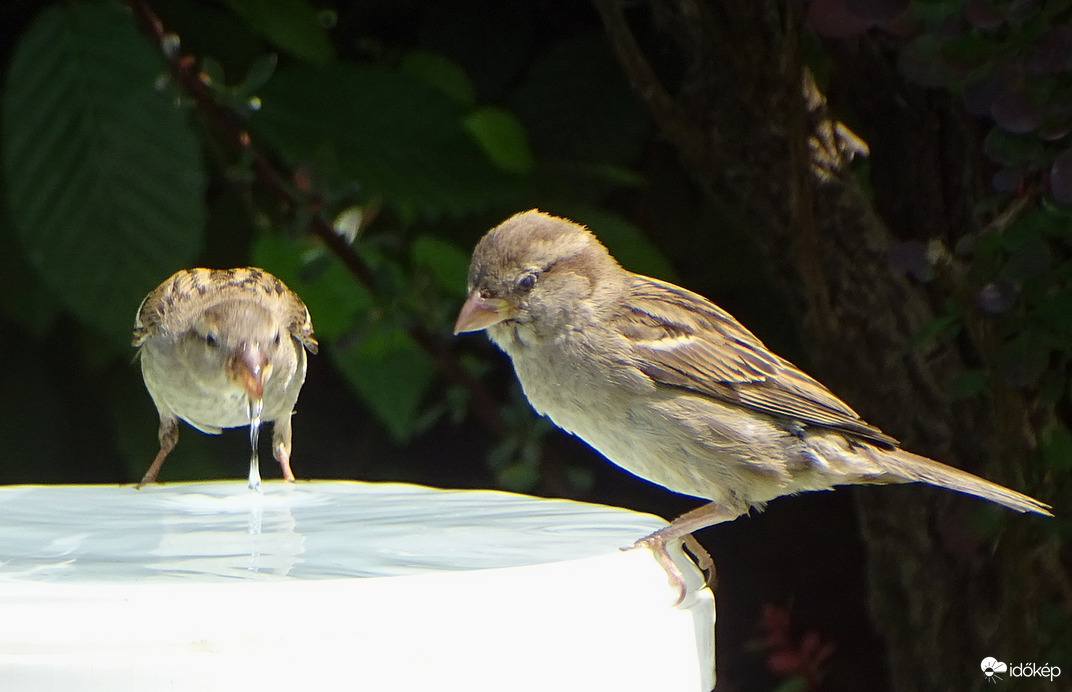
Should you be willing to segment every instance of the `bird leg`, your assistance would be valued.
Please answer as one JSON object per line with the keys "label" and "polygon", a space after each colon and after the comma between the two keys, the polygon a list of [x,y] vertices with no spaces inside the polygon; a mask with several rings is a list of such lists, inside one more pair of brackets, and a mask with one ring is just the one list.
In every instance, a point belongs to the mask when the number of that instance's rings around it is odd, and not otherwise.
{"label": "bird leg", "polygon": [[713,569],[713,562],[705,551],[700,547],[699,554],[693,549],[700,546],[690,535],[693,531],[736,518],[739,514],[727,509],[718,503],[711,502],[682,515],[665,527],[635,542],[632,548],[648,548],[666,572],[670,583],[679,593],[674,605],[681,604],[686,594],[686,587],[683,573],[668,553],[666,544],[684,539],[688,548],[695,555],[703,570]]}
{"label": "bird leg", "polygon": [[140,489],[145,485],[156,481],[160,469],[166,457],[173,449],[177,443],[179,435],[178,423],[177,418],[170,416],[161,416],[158,434],[160,448],[151,465],[135,488]]}
{"label": "bird leg", "polygon": [[295,477],[291,469],[289,457],[290,453],[292,436],[290,418],[275,420],[273,432],[273,449],[275,458],[279,463],[281,467],[283,476],[285,480],[292,483],[295,482]]}
{"label": "bird leg", "polygon": [[289,451],[288,446],[278,442],[275,446],[275,457],[281,466],[284,479],[291,483],[295,482],[295,477],[291,469],[289,458]]}

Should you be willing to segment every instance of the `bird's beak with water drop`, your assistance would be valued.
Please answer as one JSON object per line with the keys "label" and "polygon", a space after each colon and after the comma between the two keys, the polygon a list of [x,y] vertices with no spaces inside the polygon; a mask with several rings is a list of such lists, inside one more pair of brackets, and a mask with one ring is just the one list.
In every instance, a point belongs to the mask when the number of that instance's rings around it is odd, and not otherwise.
{"label": "bird's beak with water drop", "polygon": [[268,356],[255,344],[242,343],[234,352],[229,359],[227,365],[228,374],[233,382],[245,390],[251,401],[258,401],[262,399],[265,385],[271,374],[272,366],[268,360]]}
{"label": "bird's beak with water drop", "polygon": [[485,297],[478,291],[474,290],[470,294],[460,310],[454,329],[454,334],[483,330],[493,325],[516,316],[518,310],[507,301],[502,299]]}

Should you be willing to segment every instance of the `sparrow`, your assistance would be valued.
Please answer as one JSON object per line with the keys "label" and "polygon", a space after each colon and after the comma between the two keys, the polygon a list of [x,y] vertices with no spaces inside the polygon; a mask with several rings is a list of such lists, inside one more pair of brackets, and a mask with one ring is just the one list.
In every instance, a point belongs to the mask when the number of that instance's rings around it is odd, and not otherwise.
{"label": "sparrow", "polygon": [[[292,431],[291,416],[306,374],[307,362],[305,350],[316,354],[317,346],[309,313],[301,299],[277,278],[260,268],[198,269],[179,270],[147,295],[137,310],[132,345],[137,348],[144,382],[159,414],[159,451],[136,488],[155,481],[164,460],[179,440],[179,418],[206,434],[219,434],[222,429],[250,425],[257,418],[273,422],[273,451],[286,481],[295,481],[290,465]],[[257,470],[255,447],[251,469],[251,487]]]}
{"label": "sparrow", "polygon": [[514,215],[490,231],[475,245],[468,277],[468,294],[455,323],[454,334],[483,330],[510,358],[530,405],[562,429],[581,438],[616,465],[673,491],[710,501],[633,544],[651,549],[683,599],[684,579],[665,546],[701,529],[763,507],[776,497],[848,484],[926,483],[977,496],[1019,511],[1050,515],[1049,505],[971,474],[901,449],[897,440],[867,422],[823,385],[774,353],[726,311],[685,288],[624,270],[589,230],[569,220],[533,210]]}

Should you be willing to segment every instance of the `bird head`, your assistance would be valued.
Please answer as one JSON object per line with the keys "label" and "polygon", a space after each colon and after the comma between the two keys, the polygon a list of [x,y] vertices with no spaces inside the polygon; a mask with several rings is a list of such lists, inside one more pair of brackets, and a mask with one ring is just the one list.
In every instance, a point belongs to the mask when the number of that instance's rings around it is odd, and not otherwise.
{"label": "bird head", "polygon": [[619,274],[621,269],[607,251],[587,229],[570,221],[533,210],[514,215],[487,233],[474,250],[468,277],[468,296],[459,313],[453,333],[487,330],[497,343],[517,326],[536,323],[533,328],[549,331],[567,327],[572,311],[597,289],[601,279]]}
{"label": "bird head", "polygon": [[189,333],[191,339],[196,341],[206,366],[221,369],[232,384],[245,391],[251,401],[258,401],[263,397],[265,387],[272,375],[276,364],[288,362],[292,358],[295,348],[288,330],[275,319],[271,311],[250,300],[225,300],[207,309],[195,320]]}

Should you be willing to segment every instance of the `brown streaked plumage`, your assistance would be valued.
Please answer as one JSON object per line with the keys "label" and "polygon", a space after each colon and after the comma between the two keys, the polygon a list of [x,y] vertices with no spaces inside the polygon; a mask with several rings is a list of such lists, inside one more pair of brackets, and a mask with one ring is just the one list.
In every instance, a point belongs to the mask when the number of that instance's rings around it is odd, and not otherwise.
{"label": "brown streaked plumage", "polygon": [[772,352],[729,314],[701,296],[674,285],[623,270],[587,228],[534,210],[515,215],[487,233],[475,247],[469,274],[469,296],[459,314],[454,333],[482,330],[510,356],[529,403],[561,428],[579,436],[619,466],[669,489],[711,501],[635,544],[651,548],[684,597],[683,579],[664,547],[700,528],[732,519],[779,496],[847,484],[923,482],[984,498],[1021,512],[1049,515],[1049,506],[1020,493],[900,448],[897,441],[866,421],[821,384]]}
{"label": "brown streaked plumage", "polygon": [[291,415],[306,374],[306,349],[315,354],[317,347],[310,316],[305,304],[277,278],[262,269],[249,267],[223,270],[198,268],[178,271],[149,293],[137,310],[132,345],[138,348],[144,381],[160,415],[160,450],[137,487],[155,481],[163,461],[178,441],[178,418],[203,432],[217,435],[222,429],[250,424],[250,402],[263,403],[262,420],[273,422],[273,451],[287,481],[295,480],[289,462],[291,447]]}

